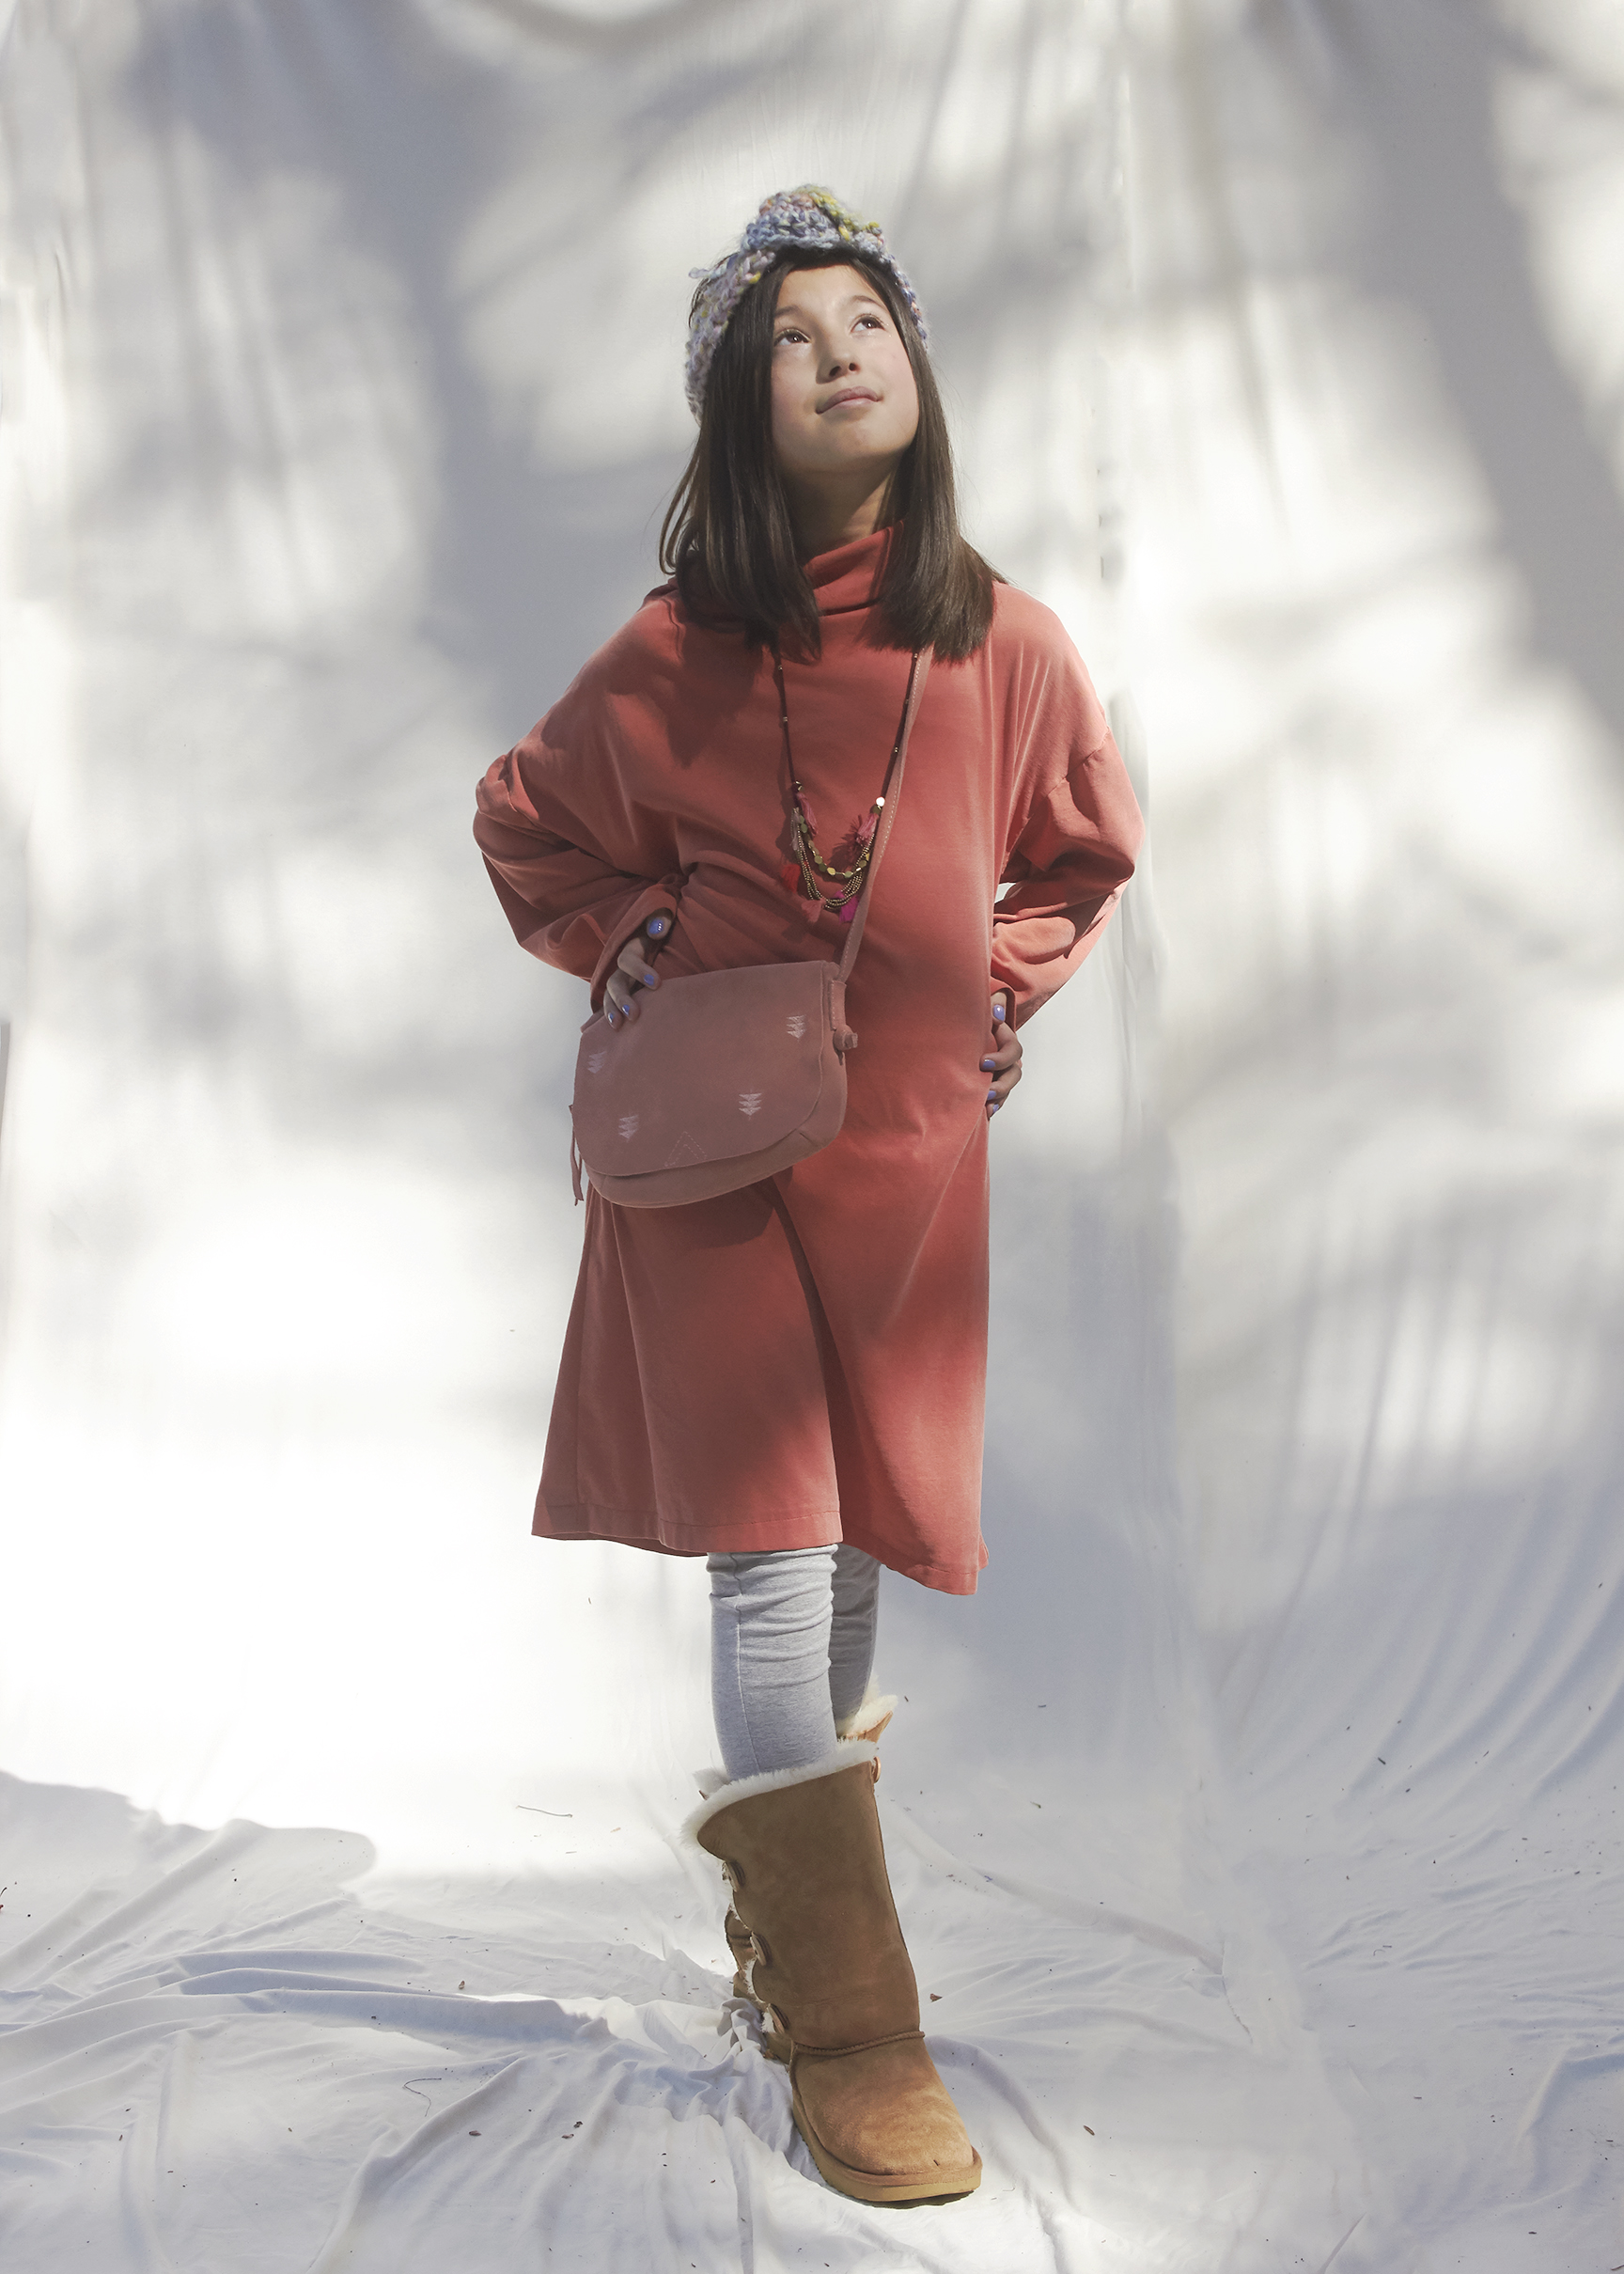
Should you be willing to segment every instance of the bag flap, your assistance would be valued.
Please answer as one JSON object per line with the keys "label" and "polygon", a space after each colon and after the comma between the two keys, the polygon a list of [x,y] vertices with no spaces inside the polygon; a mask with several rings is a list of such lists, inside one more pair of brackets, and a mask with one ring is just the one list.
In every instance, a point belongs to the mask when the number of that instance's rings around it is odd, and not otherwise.
{"label": "bag flap", "polygon": [[572,1112],[577,1143],[588,1168],[601,1175],[634,1175],[759,1152],[804,1125],[817,1106],[826,1074],[827,1006],[835,966],[820,960],[742,967],[674,980],[640,995],[636,1017],[612,1029],[600,1012],[582,1028]]}

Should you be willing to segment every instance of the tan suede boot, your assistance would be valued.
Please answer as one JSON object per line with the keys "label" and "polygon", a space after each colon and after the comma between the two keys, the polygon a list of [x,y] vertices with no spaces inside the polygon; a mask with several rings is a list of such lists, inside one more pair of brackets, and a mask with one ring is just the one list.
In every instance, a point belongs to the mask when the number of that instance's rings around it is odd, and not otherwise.
{"label": "tan suede boot", "polygon": [[722,1862],[744,1940],[740,1946],[747,1994],[761,2003],[768,2028],[788,2046],[794,2120],[818,2168],[834,2188],[868,2203],[897,2203],[963,2195],[980,2185],[981,2162],[923,2043],[915,1982],[891,1896],[874,1795],[874,1748],[844,1742],[833,1757],[809,1767],[723,1785],[687,1822],[686,1834]]}
{"label": "tan suede boot", "polygon": [[[788,2063],[790,2049],[789,2038],[773,2025],[764,2010],[764,2001],[751,1988],[750,1965],[755,1954],[752,1935],[730,1905],[725,1920],[725,1933],[735,1966],[733,1996],[747,1999],[762,2013],[762,2047],[768,2059]],[[877,1694],[871,1686],[861,1706],[835,1726],[838,1740],[876,1744],[890,1723],[898,1702],[894,1694]],[[875,1783],[881,1776],[881,1763],[877,1752],[871,1764]]]}

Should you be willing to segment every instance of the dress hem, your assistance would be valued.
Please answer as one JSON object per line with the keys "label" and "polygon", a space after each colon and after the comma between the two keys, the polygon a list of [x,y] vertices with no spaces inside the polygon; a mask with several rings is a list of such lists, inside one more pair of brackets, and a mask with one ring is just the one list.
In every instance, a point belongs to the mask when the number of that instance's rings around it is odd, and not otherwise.
{"label": "dress hem", "polygon": [[656,1553],[694,1559],[715,1553],[755,1553],[819,1546],[846,1539],[884,1566],[936,1592],[973,1596],[988,1552],[978,1540],[979,1561],[973,1565],[947,1565],[906,1560],[908,1554],[865,1528],[843,1525],[838,1514],[820,1513],[790,1518],[778,1517],[726,1527],[720,1539],[715,1526],[682,1525],[649,1510],[630,1511],[589,1503],[550,1504],[538,1500],[532,1526],[533,1536],[560,1541],[601,1540]]}

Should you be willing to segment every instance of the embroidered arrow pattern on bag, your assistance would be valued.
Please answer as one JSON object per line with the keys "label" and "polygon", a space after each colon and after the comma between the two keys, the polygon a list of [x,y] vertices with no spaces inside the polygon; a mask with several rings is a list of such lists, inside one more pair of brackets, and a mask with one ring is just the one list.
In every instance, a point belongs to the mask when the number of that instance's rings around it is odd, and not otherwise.
{"label": "embroidered arrow pattern on bag", "polygon": [[587,1071],[594,1075],[601,1070],[606,1061],[608,1054],[606,1050],[595,1053],[587,1059]]}
{"label": "embroidered arrow pattern on bag", "polygon": [[748,1118],[752,1118],[761,1109],[763,1092],[740,1093],[739,1106],[741,1112]]}
{"label": "embroidered arrow pattern on bag", "polygon": [[639,1127],[640,1118],[637,1114],[633,1113],[620,1117],[618,1123],[619,1136],[625,1140],[629,1140],[634,1137]]}
{"label": "embroidered arrow pattern on bag", "polygon": [[787,1019],[787,1031],[791,1038],[798,1040],[803,1039],[806,1030],[806,1020],[804,1014],[793,1014]]}

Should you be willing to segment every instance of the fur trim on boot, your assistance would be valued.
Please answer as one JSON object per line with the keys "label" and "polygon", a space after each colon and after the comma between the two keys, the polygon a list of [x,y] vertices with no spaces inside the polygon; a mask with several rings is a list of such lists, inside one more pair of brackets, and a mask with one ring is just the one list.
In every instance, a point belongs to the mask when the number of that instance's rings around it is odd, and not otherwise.
{"label": "fur trim on boot", "polygon": [[728,1781],[723,1769],[702,1771],[697,1780],[703,1798],[680,1827],[679,1839],[684,1845],[699,1847],[711,1854],[700,1838],[701,1827],[721,1809],[771,1792],[786,1790],[851,1766],[859,1762],[876,1763],[879,1757],[874,1744],[841,1740],[835,1750],[814,1764]]}
{"label": "fur trim on boot", "polygon": [[836,1734],[840,1739],[877,1742],[888,1725],[898,1707],[898,1700],[895,1694],[878,1694],[871,1684],[860,1706],[844,1719],[836,1723]]}
{"label": "fur trim on boot", "polygon": [[891,1896],[875,1799],[873,1744],[842,1742],[831,1757],[803,1768],[723,1785],[688,1818],[682,1834],[721,1862],[732,1894],[742,1981],[789,2067],[794,2121],[820,2173],[837,2191],[870,2203],[898,2203],[957,2197],[979,2186],[982,2164],[924,2045],[915,1982]]}

